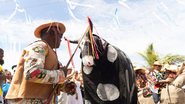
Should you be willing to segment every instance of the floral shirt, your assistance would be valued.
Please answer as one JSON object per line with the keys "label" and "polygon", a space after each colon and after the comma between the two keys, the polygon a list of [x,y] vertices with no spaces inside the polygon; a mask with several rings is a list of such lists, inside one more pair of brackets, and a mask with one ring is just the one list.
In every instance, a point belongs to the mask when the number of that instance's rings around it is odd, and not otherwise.
{"label": "floral shirt", "polygon": [[149,86],[152,92],[157,93],[159,93],[160,89],[161,84],[160,86],[160,84],[156,84],[158,81],[163,79],[163,77],[162,73],[156,70],[152,71],[151,71],[148,76],[150,77],[148,77],[149,85]]}
{"label": "floral shirt", "polygon": [[[46,56],[48,52],[48,47],[46,43],[42,41],[38,41],[33,43],[24,49],[24,51],[26,54],[24,56],[25,61],[24,66],[24,75],[26,79],[35,83],[51,84],[55,84],[58,83],[60,78],[64,76],[64,73],[60,73],[62,72],[58,70],[48,70],[44,69],[45,59]],[[22,99],[22,100],[18,102],[26,102],[26,104],[33,104],[38,103],[36,104],[41,104],[45,101],[43,99],[43,101],[39,99]],[[11,102],[13,101],[14,103],[14,100],[11,100]],[[17,101],[16,103],[18,103]]]}
{"label": "floral shirt", "polygon": [[25,61],[24,66],[24,74],[27,80],[29,80],[36,83],[53,84],[58,83],[59,81],[60,75],[62,76],[62,74],[58,74],[59,73],[61,73],[61,71],[57,70],[48,70],[44,69],[45,59],[46,56],[48,52],[48,49],[46,43],[45,43],[41,41],[38,41],[25,48],[25,51],[26,53],[24,57]]}

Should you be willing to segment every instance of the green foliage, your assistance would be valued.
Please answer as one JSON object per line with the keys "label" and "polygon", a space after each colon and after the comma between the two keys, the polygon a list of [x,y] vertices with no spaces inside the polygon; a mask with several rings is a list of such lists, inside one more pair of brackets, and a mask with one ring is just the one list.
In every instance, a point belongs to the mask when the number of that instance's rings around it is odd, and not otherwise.
{"label": "green foliage", "polygon": [[150,44],[144,52],[139,53],[137,53],[145,59],[143,60],[147,60],[146,61],[149,66],[152,66],[155,61],[158,60],[159,60],[159,56],[158,55],[155,51],[153,47],[153,43],[151,44]]}
{"label": "green foliage", "polygon": [[164,64],[179,64],[185,61],[185,56],[181,55],[176,55],[168,54],[161,59]]}
{"label": "green foliage", "polygon": [[153,45],[153,43],[151,43],[144,52],[137,53],[142,57],[143,57],[143,59],[147,62],[148,66],[149,66],[151,67],[156,60],[158,60],[162,62],[164,64],[175,64],[177,65],[185,61],[185,56],[183,55],[178,55],[168,54],[163,57],[159,57],[159,56],[155,51]]}

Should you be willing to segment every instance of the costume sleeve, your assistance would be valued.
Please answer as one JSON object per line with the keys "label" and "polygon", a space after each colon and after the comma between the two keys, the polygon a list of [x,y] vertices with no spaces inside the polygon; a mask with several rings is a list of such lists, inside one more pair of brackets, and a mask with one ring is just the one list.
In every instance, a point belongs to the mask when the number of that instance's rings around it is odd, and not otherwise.
{"label": "costume sleeve", "polygon": [[48,48],[46,44],[43,42],[36,42],[25,49],[26,53],[24,57],[25,61],[24,66],[24,75],[27,81],[28,80],[36,83],[40,83],[51,84],[58,83],[60,78],[64,76],[64,73],[60,72],[62,71],[56,70],[48,70],[44,69],[45,59],[46,56],[48,52]]}

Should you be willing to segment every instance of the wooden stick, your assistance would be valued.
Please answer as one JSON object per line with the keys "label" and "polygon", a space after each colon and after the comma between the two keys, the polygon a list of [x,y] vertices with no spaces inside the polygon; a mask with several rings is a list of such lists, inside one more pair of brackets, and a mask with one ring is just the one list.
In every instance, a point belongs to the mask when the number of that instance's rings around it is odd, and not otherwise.
{"label": "wooden stick", "polygon": [[[80,44],[82,40],[86,34],[89,29],[89,25],[84,34],[78,42],[78,44],[75,50],[69,60],[67,64],[66,65],[64,70],[68,70],[67,69],[69,65],[77,50],[80,46]],[[50,103],[51,100],[53,95],[54,95],[55,90],[56,91],[60,84],[56,84],[54,87],[53,91],[51,92],[48,98],[47,102]],[[65,79],[67,80],[71,78],[71,77],[70,76]],[[66,74],[66,76],[67,76],[67,75]]]}

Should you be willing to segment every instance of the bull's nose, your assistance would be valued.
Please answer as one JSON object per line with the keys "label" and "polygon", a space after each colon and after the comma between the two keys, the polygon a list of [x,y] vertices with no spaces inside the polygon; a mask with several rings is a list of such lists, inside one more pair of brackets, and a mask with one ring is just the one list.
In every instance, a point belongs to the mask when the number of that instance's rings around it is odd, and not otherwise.
{"label": "bull's nose", "polygon": [[89,56],[84,56],[82,59],[83,65],[87,66],[91,66],[94,65],[94,61],[92,55],[91,57]]}
{"label": "bull's nose", "polygon": [[89,63],[88,61],[88,65],[91,65],[90,61]]}
{"label": "bull's nose", "polygon": [[92,67],[94,65],[90,62],[88,62],[87,65],[88,67]]}

